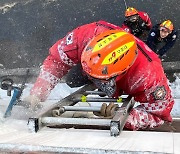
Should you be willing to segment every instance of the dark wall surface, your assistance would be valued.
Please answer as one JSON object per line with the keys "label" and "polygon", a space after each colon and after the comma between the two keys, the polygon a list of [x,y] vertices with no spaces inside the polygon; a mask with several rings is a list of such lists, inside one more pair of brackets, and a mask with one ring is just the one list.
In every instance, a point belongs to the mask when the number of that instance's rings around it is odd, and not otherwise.
{"label": "dark wall surface", "polygon": [[[64,36],[67,32],[80,25],[100,20],[105,20],[112,23],[117,25],[121,25],[124,19],[125,4],[123,0],[53,0],[1,0],[0,3],[0,68],[12,68],[35,67],[40,66],[45,58],[48,54],[48,49],[59,39]],[[125,1],[129,7],[130,6],[137,8],[138,10],[145,11],[149,14],[154,25],[155,24],[161,22],[166,19],[171,19],[174,23],[176,29],[180,28],[180,10],[179,8],[180,4],[180,0],[136,0],[134,1],[130,0]],[[165,61],[180,61],[180,52],[179,50],[180,44],[178,39],[175,45],[168,53]]]}

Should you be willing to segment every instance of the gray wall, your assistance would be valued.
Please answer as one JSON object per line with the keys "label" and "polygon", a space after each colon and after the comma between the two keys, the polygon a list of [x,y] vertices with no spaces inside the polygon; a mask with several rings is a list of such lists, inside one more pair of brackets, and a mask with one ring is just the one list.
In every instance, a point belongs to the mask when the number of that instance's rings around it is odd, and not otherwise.
{"label": "gray wall", "polygon": [[[59,39],[64,36],[67,32],[80,25],[100,20],[105,20],[120,26],[124,19],[124,13],[125,9],[124,0],[1,0],[0,3],[0,68],[12,68],[35,67],[40,66],[45,58],[48,54],[48,49]],[[159,23],[165,19],[171,19],[175,24],[177,30],[180,26],[180,10],[179,8],[180,4],[179,0],[127,0],[127,5],[134,7],[140,10],[148,12],[152,20],[153,24]],[[167,56],[166,61],[178,61],[180,56],[180,52],[178,48],[180,45],[179,40],[178,40],[172,50],[169,51]]]}

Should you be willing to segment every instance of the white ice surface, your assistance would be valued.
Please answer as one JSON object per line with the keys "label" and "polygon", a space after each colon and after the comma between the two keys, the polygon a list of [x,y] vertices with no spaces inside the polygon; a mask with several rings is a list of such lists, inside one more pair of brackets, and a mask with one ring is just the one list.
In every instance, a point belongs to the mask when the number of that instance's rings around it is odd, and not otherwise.
{"label": "white ice surface", "polygon": [[[0,89],[0,149],[14,149],[18,146],[21,150],[29,148],[30,152],[34,147],[34,151],[41,150],[42,146],[46,147],[50,151],[54,151],[58,150],[63,151],[63,148],[67,148],[65,151],[68,152],[68,146],[71,151],[75,148],[80,148],[79,152],[84,152],[97,153],[97,151],[93,151],[93,149],[97,149],[104,150],[98,153],[108,152],[106,150],[112,150],[133,151],[138,151],[138,153],[144,153],[143,151],[170,153],[178,153],[180,151],[179,147],[180,141],[180,134],[168,133],[146,132],[123,132],[120,137],[116,138],[110,137],[109,132],[110,131],[90,130],[60,129],[55,129],[51,130],[46,128],[42,129],[39,133],[35,134],[28,132],[27,124],[27,120],[29,116],[35,114],[21,107],[15,108],[13,110],[12,116],[7,119],[2,118],[8,103],[11,97],[6,96],[6,92]],[[44,102],[49,105],[56,102],[61,99],[78,89],[71,89],[65,83],[57,85],[48,98],[47,102]],[[180,117],[180,80],[178,77],[175,82],[171,84],[172,93],[174,97],[178,97],[175,100],[175,105],[172,112],[172,116]],[[27,96],[32,85],[28,84],[23,94],[23,98]],[[55,147],[56,149],[52,150],[51,147]],[[92,149],[89,151],[86,149]],[[166,141],[166,143],[163,142]],[[114,151],[111,152],[114,153]]]}

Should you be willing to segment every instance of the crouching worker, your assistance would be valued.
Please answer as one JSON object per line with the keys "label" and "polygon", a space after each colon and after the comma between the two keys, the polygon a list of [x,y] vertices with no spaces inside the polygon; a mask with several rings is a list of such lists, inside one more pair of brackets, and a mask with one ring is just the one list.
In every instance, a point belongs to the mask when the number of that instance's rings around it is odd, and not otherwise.
{"label": "crouching worker", "polygon": [[98,89],[100,89],[110,97],[114,97],[115,98],[119,96],[124,92],[133,96],[135,100],[142,104],[132,109],[125,125],[126,129],[134,130],[158,127],[164,123],[164,121],[172,121],[170,113],[174,103],[169,86],[158,56],[141,41],[133,36],[133,35],[122,30],[118,27],[109,23],[104,22],[100,24],[98,22],[81,26],[71,32],[66,36],[50,48],[50,54],[45,60],[40,74],[31,91],[30,99],[31,107],[33,108],[41,101],[45,101],[51,91],[62,77],[72,68],[80,65],[84,74],[83,76],[95,84]]}

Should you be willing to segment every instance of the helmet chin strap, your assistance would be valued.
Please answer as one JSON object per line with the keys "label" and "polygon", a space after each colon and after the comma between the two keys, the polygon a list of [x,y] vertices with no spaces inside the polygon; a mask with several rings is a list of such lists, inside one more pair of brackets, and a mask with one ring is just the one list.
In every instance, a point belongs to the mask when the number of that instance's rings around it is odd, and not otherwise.
{"label": "helmet chin strap", "polygon": [[116,78],[115,77],[108,80],[105,82],[101,81],[103,80],[92,78],[93,83],[97,86],[97,88],[101,89],[101,91],[105,92],[107,96],[111,97],[115,94],[116,88]]}

